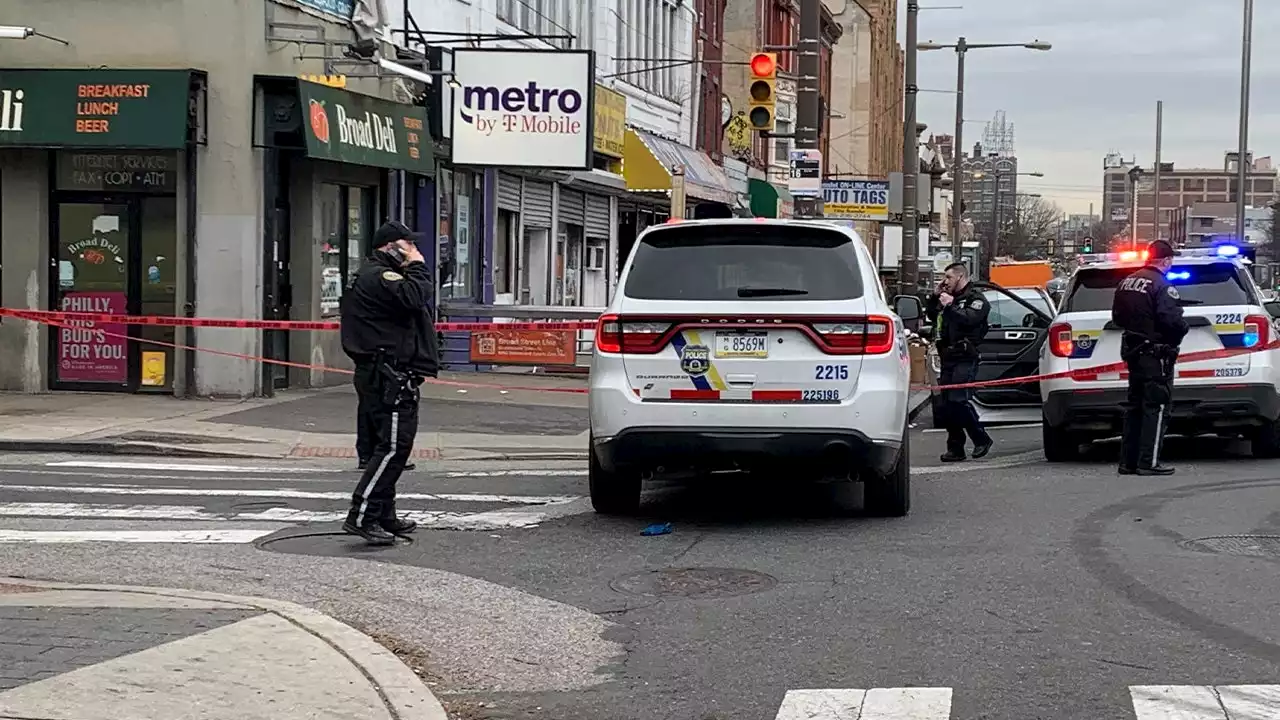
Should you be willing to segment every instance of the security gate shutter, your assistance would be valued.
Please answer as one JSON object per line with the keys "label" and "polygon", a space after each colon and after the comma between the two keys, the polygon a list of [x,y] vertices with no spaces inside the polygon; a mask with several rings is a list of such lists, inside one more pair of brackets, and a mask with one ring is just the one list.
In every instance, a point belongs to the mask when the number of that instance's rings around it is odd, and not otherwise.
{"label": "security gate shutter", "polygon": [[524,225],[529,226],[547,228],[551,228],[552,208],[552,187],[550,183],[528,180],[524,184]]}
{"label": "security gate shutter", "polygon": [[518,212],[520,208],[521,186],[521,178],[504,173],[499,175],[498,182],[497,205],[499,209],[508,210]]}
{"label": "security gate shutter", "polygon": [[566,224],[584,226],[585,198],[583,192],[561,188],[559,202],[559,221]]}
{"label": "security gate shutter", "polygon": [[586,216],[584,225],[586,236],[604,239],[609,239],[611,226],[609,207],[609,198],[596,195],[587,195]]}

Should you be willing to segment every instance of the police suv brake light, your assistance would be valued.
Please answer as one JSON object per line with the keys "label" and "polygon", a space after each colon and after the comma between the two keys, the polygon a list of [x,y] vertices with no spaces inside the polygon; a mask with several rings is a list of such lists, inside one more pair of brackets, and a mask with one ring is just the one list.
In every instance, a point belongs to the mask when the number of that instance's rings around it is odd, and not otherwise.
{"label": "police suv brake light", "polygon": [[596,326],[595,339],[596,348],[601,352],[611,354],[656,354],[665,347],[672,323],[647,319],[631,319],[612,314],[600,316]]}
{"label": "police suv brake light", "polygon": [[824,353],[834,355],[875,355],[887,353],[894,348],[896,336],[893,318],[882,316],[869,316],[844,319],[824,319],[809,323],[809,327],[817,334],[820,348]]}
{"label": "police suv brake light", "polygon": [[1243,344],[1250,348],[1264,346],[1270,342],[1269,334],[1271,323],[1268,317],[1260,315],[1250,315],[1245,318]]}
{"label": "police suv brake light", "polygon": [[1058,323],[1051,326],[1048,331],[1049,345],[1049,349],[1054,356],[1062,358],[1070,358],[1074,349],[1074,344],[1072,338],[1072,329],[1069,323]]}

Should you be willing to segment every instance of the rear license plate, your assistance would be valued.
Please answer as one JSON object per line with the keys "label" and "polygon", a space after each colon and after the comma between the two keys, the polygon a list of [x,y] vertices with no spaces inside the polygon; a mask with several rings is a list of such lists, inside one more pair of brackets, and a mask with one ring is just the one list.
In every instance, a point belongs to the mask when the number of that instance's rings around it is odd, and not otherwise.
{"label": "rear license plate", "polygon": [[716,337],[716,343],[715,354],[717,358],[768,358],[768,332],[717,332]]}
{"label": "rear license plate", "polygon": [[1214,377],[1243,377],[1247,372],[1246,368],[1236,367],[1229,367],[1227,368],[1218,368],[1214,370]]}

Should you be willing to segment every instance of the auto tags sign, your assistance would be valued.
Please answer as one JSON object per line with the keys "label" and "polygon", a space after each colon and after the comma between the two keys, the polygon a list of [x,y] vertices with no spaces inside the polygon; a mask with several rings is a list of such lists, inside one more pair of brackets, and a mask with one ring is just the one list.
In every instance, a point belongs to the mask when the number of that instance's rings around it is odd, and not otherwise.
{"label": "auto tags sign", "polygon": [[847,180],[823,181],[822,186],[824,205],[823,213],[825,217],[859,220],[887,220],[889,216],[889,180]]}
{"label": "auto tags sign", "polygon": [[457,87],[453,91],[452,114],[452,163],[459,165],[570,169],[591,169],[593,156],[594,86],[594,55],[589,51],[507,50],[493,49],[459,49],[454,51],[454,73]]}

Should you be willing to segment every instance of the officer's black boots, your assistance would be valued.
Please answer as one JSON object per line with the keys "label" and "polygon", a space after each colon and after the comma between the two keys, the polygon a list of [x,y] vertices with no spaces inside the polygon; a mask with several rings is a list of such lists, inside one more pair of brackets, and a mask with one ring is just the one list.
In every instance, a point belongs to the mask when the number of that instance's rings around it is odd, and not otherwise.
{"label": "officer's black boots", "polygon": [[975,446],[972,452],[972,457],[975,459],[980,459],[986,456],[990,451],[994,443],[990,440],[982,444]]}
{"label": "officer's black boots", "polygon": [[406,536],[417,530],[417,522],[410,520],[397,517],[394,500],[386,508],[380,521],[380,525],[382,529],[396,536]]}
{"label": "officer's black boots", "polygon": [[371,545],[378,546],[394,545],[396,536],[386,530],[378,524],[368,524],[360,526],[349,520],[342,525],[344,532],[362,537]]}
{"label": "officer's black boots", "polygon": [[1153,467],[1145,467],[1131,468],[1123,465],[1119,466],[1117,471],[1119,475],[1156,476],[1169,476],[1175,474],[1176,471],[1174,467],[1158,464]]}
{"label": "officer's black boots", "polygon": [[[958,452],[949,450],[940,456],[940,461],[946,463],[961,462],[967,460],[965,453],[962,451]],[[977,456],[975,450],[975,458]]]}

